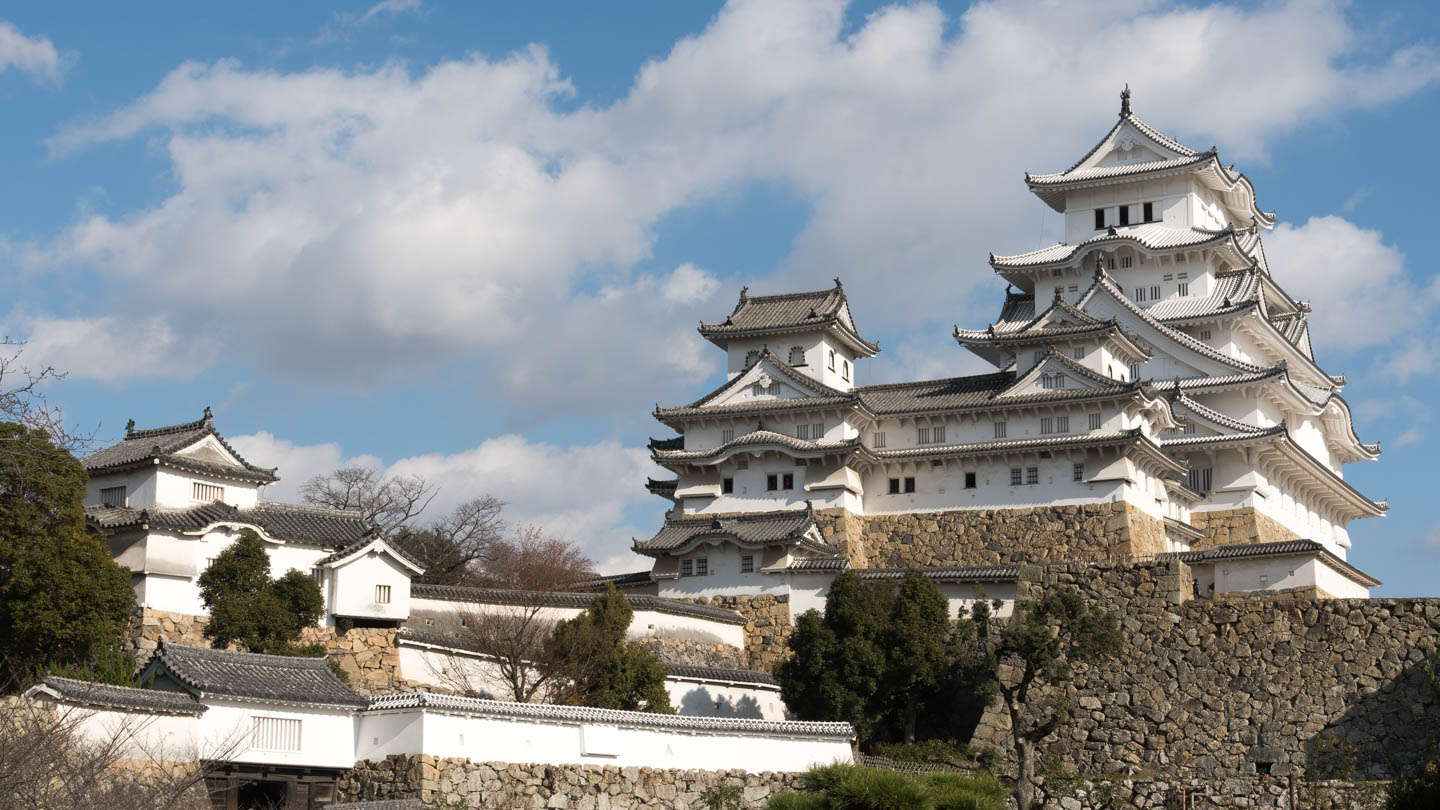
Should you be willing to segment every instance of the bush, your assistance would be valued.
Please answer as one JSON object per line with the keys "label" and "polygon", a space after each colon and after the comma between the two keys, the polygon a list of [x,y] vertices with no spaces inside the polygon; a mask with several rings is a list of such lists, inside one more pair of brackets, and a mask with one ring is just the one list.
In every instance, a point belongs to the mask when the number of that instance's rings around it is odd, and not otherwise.
{"label": "bush", "polygon": [[830,806],[828,801],[824,795],[811,793],[781,793],[771,797],[766,806],[766,810],[827,810]]}
{"label": "bush", "polygon": [[771,810],[936,810],[1004,810],[1007,791],[1000,782],[988,773],[972,775],[953,773],[909,775],[881,769],[860,768],[849,764],[835,764],[812,768],[805,776],[803,794],[779,794],[766,806]]}
{"label": "bush", "polygon": [[974,759],[968,746],[952,740],[925,740],[913,743],[882,743],[873,745],[870,750],[872,754],[903,762],[924,763],[935,763],[961,767],[969,765]]}
{"label": "bush", "polygon": [[837,810],[933,810],[934,799],[930,791],[916,779],[893,771],[877,769],[851,768],[849,772],[837,785],[827,792],[831,807]]}
{"label": "bush", "polygon": [[973,775],[954,773],[940,773],[925,775],[922,779],[934,798],[936,810],[1000,810],[1004,807],[1009,790],[990,774],[981,772]]}

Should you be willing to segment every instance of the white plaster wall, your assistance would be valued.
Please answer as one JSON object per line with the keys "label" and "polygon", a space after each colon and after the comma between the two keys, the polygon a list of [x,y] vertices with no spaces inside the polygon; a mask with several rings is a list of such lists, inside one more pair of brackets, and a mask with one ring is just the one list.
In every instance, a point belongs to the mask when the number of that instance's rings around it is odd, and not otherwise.
{"label": "white plaster wall", "polygon": [[[1093,478],[1114,459],[1082,451],[1072,455],[1057,453],[1051,459],[1039,459],[1033,456],[1004,459],[948,461],[944,467],[934,468],[927,462],[867,470],[863,478],[865,486],[865,514],[878,514],[988,508],[1026,508],[1040,506],[1109,502],[1123,497],[1122,483],[1114,481],[1092,482],[1072,480],[1074,463],[1086,463],[1086,478]],[[1039,471],[1039,484],[1010,486],[1012,467],[1024,469],[1035,466]],[[916,477],[916,493],[888,494],[888,479]],[[965,472],[976,472],[976,489],[964,489]]]}
{"label": "white plaster wall", "polygon": [[[392,754],[425,754],[482,761],[559,764],[585,764],[686,769],[743,769],[751,771],[802,771],[813,765],[852,759],[849,741],[780,737],[775,735],[662,730],[642,727],[582,725],[578,723],[521,721],[418,709],[364,714],[360,720],[358,759],[376,761]],[[422,715],[423,751],[405,746],[411,736],[369,733],[377,718],[395,714]],[[403,727],[405,720],[384,720],[386,730]]]}
{"label": "white plaster wall", "polygon": [[[708,574],[704,576],[691,576],[665,581],[661,587],[661,595],[670,598],[691,598],[702,595],[780,594],[785,592],[785,585],[773,575],[763,573],[759,570],[766,564],[766,555],[760,550],[742,550],[728,543],[704,544],[685,555],[678,555],[678,559],[696,561],[703,557],[707,562]],[[753,559],[755,571],[741,574],[741,557],[749,555]]]}
{"label": "white plaster wall", "polygon": [[[743,625],[716,621],[700,617],[681,616],[650,610],[635,610],[626,636],[632,640],[656,636],[671,638],[690,638],[742,648],[744,644]],[[411,598],[411,611],[416,614],[429,613],[458,616],[463,613],[476,613],[514,611],[516,606],[447,601],[422,598]],[[552,623],[578,615],[585,608],[541,608],[537,615],[540,620]],[[454,628],[437,628],[437,631],[455,632]]]}
{"label": "white plaster wall", "polygon": [[1336,597],[1343,598],[1370,598],[1369,588],[1356,582],[1317,558],[1310,563],[1313,573],[1314,584],[1322,590]]}
{"label": "white plaster wall", "polygon": [[417,681],[422,685],[450,690],[471,690],[489,695],[497,699],[513,699],[509,683],[502,677],[497,664],[475,654],[418,643],[401,639],[397,648],[401,674],[405,679]]}
{"label": "white plaster wall", "polygon": [[[200,725],[202,736],[212,738],[219,735],[241,734],[242,742],[232,759],[238,762],[320,767],[352,767],[355,761],[355,737],[353,716],[350,711],[215,699],[206,699],[205,703],[209,708],[201,718]],[[259,716],[301,720],[301,750],[293,752],[259,750],[251,747],[250,733],[253,728],[253,718]]]}
{"label": "white plaster wall", "polygon": [[1282,590],[1315,584],[1313,568],[1309,566],[1310,560],[1299,556],[1228,560],[1217,560],[1214,565],[1216,593],[1263,590]]}
{"label": "white plaster wall", "polygon": [[[988,601],[999,600],[1003,603],[998,610],[994,610],[994,615],[1004,617],[1011,615],[1016,595],[1016,584],[1012,582],[972,583],[950,583],[942,582],[937,584],[947,601],[947,612],[951,619],[969,615],[971,607],[976,601]],[[828,573],[796,573],[788,575],[790,586],[789,604],[792,624],[805,612],[812,609],[823,614],[833,575]]]}
{"label": "white plaster wall", "polygon": [[[410,572],[388,555],[372,552],[353,559],[342,566],[332,569],[334,602],[330,609],[331,613],[339,616],[394,620],[403,620],[410,615]],[[378,585],[389,585],[391,602],[384,604],[375,601]]]}
{"label": "white plaster wall", "polygon": [[117,486],[125,486],[127,498],[126,505],[131,508],[138,509],[154,507],[156,498],[156,467],[143,470],[96,475],[87,481],[84,504],[101,504],[100,490]]}
{"label": "white plaster wall", "polygon": [[137,587],[137,600],[140,605],[158,610],[194,615],[206,615],[200,596],[200,591],[193,578],[184,578],[151,574],[144,576],[143,587]]}
{"label": "white plaster wall", "polygon": [[[1189,184],[1184,177],[1171,177],[1096,188],[1075,190],[1066,194],[1066,242],[1073,244],[1085,241],[1095,235],[1093,209],[1103,207],[1107,209],[1106,224],[1118,223],[1118,205],[1137,205],[1154,201],[1157,219],[1163,217],[1163,223],[1171,227],[1189,227],[1189,212],[1185,202],[1190,191]],[[1139,224],[1141,211],[1137,211],[1131,224]]]}
{"label": "white plaster wall", "polygon": [[161,466],[156,468],[156,484],[155,505],[167,508],[186,508],[206,502],[194,499],[194,481],[224,487],[223,502],[241,508],[248,508],[258,502],[258,486],[252,483],[182,472]]}
{"label": "white plaster wall", "polygon": [[212,740],[209,746],[202,740],[197,717],[190,715],[174,715],[94,709],[60,703],[56,710],[68,721],[74,719],[81,737],[100,745],[111,746],[117,758],[150,759],[177,761],[190,761],[199,757],[193,755],[211,756],[224,753],[223,740]]}
{"label": "white plaster wall", "polygon": [[672,705],[680,715],[707,717],[777,720],[786,720],[786,709],[777,687],[763,687],[756,685],[711,683],[688,679],[678,679],[671,677],[665,684]]}

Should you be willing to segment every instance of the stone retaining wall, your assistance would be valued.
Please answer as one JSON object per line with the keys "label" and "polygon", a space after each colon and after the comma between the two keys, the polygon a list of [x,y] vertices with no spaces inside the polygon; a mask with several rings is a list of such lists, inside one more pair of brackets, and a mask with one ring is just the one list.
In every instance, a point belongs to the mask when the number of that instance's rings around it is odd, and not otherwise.
{"label": "stone retaining wall", "polygon": [[419,797],[427,806],[481,808],[556,808],[566,810],[606,810],[704,808],[701,797],[706,789],[716,785],[734,785],[742,788],[744,807],[762,807],[773,792],[798,789],[802,773],[752,773],[741,771],[687,771],[613,766],[482,763],[423,755],[392,755],[378,762],[361,761],[338,782],[338,800],[346,802]]}
{"label": "stone retaining wall", "polygon": [[744,661],[740,667],[770,673],[774,665],[789,655],[787,643],[793,629],[789,615],[789,596],[753,595],[720,596],[676,600],[719,607],[736,611],[746,619]]}
{"label": "stone retaining wall", "polygon": [[1065,781],[1048,785],[1050,792],[1042,789],[1045,810],[1116,810],[1121,807],[1142,810],[1175,810],[1179,808],[1229,808],[1258,810],[1382,810],[1386,786],[1385,782],[1312,781],[1255,777],[1220,780],[1204,783],[1186,781],[1142,780]]}
{"label": "stone retaining wall", "polygon": [[708,643],[696,640],[687,640],[653,637],[637,640],[635,643],[652,651],[663,661],[669,664],[675,664],[729,668],[747,668],[748,657],[745,651],[729,645]]}
{"label": "stone retaining wall", "polygon": [[[1078,669],[1069,691],[1077,712],[1045,748],[1056,773],[1089,776],[1142,770],[1213,779],[1255,775],[1265,762],[1274,776],[1388,778],[1393,766],[1412,766],[1440,712],[1440,702],[1419,671],[1425,649],[1440,649],[1440,599],[1308,599],[1292,593],[1281,599],[1187,600],[1188,571],[1178,561],[1141,565],[1022,567],[1020,598],[1057,583],[1076,586],[1091,600],[1119,613],[1126,648],[1116,660]],[[1008,720],[993,706],[975,733],[975,742],[1005,748]]]}
{"label": "stone retaining wall", "polygon": [[1191,512],[1190,524],[1204,533],[1205,537],[1191,543],[1191,549],[1197,550],[1226,545],[1240,545],[1301,539],[1299,535],[1252,507],[1234,509]]}

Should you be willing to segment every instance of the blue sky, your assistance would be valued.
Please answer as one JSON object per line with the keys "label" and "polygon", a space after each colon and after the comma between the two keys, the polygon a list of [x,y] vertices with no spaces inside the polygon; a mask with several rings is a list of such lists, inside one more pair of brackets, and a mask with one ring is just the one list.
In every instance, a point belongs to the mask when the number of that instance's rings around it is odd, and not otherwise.
{"label": "blue sky", "polygon": [[983,326],[996,314],[1001,289],[985,258],[1056,241],[1059,219],[1023,189],[1022,172],[1062,169],[1091,146],[1113,121],[1120,86],[1130,83],[1139,115],[1198,149],[1212,144],[1256,182],[1261,205],[1282,218],[1266,245],[1279,283],[1315,305],[1314,337],[1323,366],[1345,375],[1361,438],[1384,442],[1382,461],[1346,470],[1360,489],[1393,505],[1389,518],[1352,523],[1352,561],[1386,581],[1381,595],[1436,594],[1440,519],[1428,508],[1439,340],[1433,326],[1440,297],[1430,248],[1437,166],[1429,156],[1440,119],[1440,14],[1426,4],[1294,2],[1261,5],[1002,2],[977,5],[808,2],[461,4],[392,0],[378,4],[252,3],[233,7],[59,3],[17,5],[0,12],[0,270],[10,293],[0,327],[28,343],[25,358],[71,371],[50,393],[76,423],[113,439],[132,416],[143,426],[193,419],[206,404],[256,463],[281,466],[280,500],[309,475],[352,460],[431,477],[448,504],[485,491],[507,499],[515,522],[534,521],[585,546],[607,569],[637,568],[627,538],[654,532],[665,504],[644,493],[645,437],[666,432],[647,415],[654,404],[687,401],[716,384],[722,355],[695,335],[694,323],[727,313],[741,284],[761,292],[821,287],[843,276],[862,329],[886,351],[856,371],[864,382],[973,373],[983,369],[946,337],[952,325]]}

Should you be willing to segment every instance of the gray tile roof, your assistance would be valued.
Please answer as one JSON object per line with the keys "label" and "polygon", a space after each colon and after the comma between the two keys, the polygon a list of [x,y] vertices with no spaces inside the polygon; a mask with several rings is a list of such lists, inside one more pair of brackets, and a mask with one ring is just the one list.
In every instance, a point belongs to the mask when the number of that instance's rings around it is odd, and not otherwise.
{"label": "gray tile roof", "polygon": [[848,309],[843,287],[837,278],[835,287],[825,290],[764,296],[750,296],[743,289],[735,310],[721,323],[702,323],[699,330],[702,335],[714,341],[778,333],[807,331],[835,327],[862,351],[871,354],[878,352],[879,346],[861,338],[851,318],[845,314]]}
{"label": "gray tile roof", "polygon": [[87,520],[92,527],[108,532],[145,526],[184,532],[199,532],[217,524],[225,523],[253,526],[274,539],[330,547],[346,547],[372,538],[376,529],[364,520],[359,512],[274,503],[260,503],[245,510],[219,501],[183,509],[136,509],[87,505],[85,509]]}
{"label": "gray tile roof", "polygon": [[[1161,250],[1191,248],[1234,241],[1236,232],[1232,229],[1216,231],[1197,228],[1175,228],[1157,223],[1150,223],[1111,228],[1078,243],[1062,243],[1025,253],[1007,256],[991,254],[990,263],[997,269],[1034,267],[1067,261],[1087,247],[1099,244],[1133,242],[1149,250]],[[1243,253],[1237,244],[1235,248],[1237,254]]]}
{"label": "gray tile roof", "polygon": [[69,703],[101,708],[168,714],[201,715],[207,708],[202,705],[191,694],[113,685],[52,676],[48,676],[25,693],[31,696],[48,695]]}
{"label": "gray tile roof", "polygon": [[652,458],[659,462],[706,461],[721,457],[736,447],[778,446],[799,453],[823,453],[850,452],[861,448],[861,439],[812,441],[764,429],[757,429],[714,448],[703,450],[657,450],[652,452]]}
{"label": "gray tile roof", "polygon": [[[378,538],[370,534],[318,561],[316,565],[324,565],[342,560],[358,552]],[[399,544],[387,540],[384,545],[398,557],[418,568],[423,572],[427,567],[425,563],[404,550]]]}
{"label": "gray tile roof", "polygon": [[787,566],[785,570],[790,571],[837,571],[850,569],[850,560],[845,557],[810,557],[793,559]]}
{"label": "gray tile roof", "polygon": [[[1019,577],[1019,565],[979,565],[977,566],[951,566],[918,568],[921,574],[934,581],[955,583],[1011,581]],[[904,568],[868,568],[853,570],[863,580],[881,580],[900,579],[908,569]]]}
{"label": "gray tile roof", "polygon": [[1188,564],[1211,562],[1224,559],[1241,559],[1259,557],[1304,554],[1319,556],[1330,566],[1356,582],[1372,587],[1382,584],[1379,580],[1335,555],[1318,542],[1310,540],[1291,540],[1245,545],[1225,545],[1197,551],[1174,552],[1160,556],[1177,559]]}
{"label": "gray tile roof", "polygon": [[866,386],[857,389],[864,404],[874,413],[881,414],[955,409],[987,404],[998,394],[1010,387],[1015,381],[1015,374],[1009,370],[995,373],[935,380]]}
{"label": "gray tile roof", "polygon": [[[411,589],[412,599],[426,599],[450,602],[554,607],[584,609],[590,606],[597,594],[589,592],[559,591],[555,592],[533,591],[422,584],[414,584]],[[743,624],[747,621],[739,614],[730,610],[642,594],[623,594],[632,609],[709,619],[734,624]]]}
{"label": "gray tile roof", "polygon": [[[759,358],[799,388],[810,391],[813,397],[784,397],[770,398],[730,405],[710,405],[712,401],[745,384],[746,374],[739,374],[689,404],[675,407],[656,407],[654,415],[657,420],[668,424],[675,418],[696,415],[763,413],[822,407],[840,407],[853,405],[858,401],[855,394],[830,387],[802,372],[766,349]],[[651,439],[652,449],[672,441],[668,439],[657,440]]]}
{"label": "gray tile roof", "polygon": [[162,639],[145,670],[145,677],[162,671],[199,697],[207,696],[348,708],[366,706],[366,698],[343,684],[333,674],[326,659],[256,654],[175,644]]}
{"label": "gray tile roof", "polygon": [[375,697],[370,700],[369,711],[424,709],[488,716],[568,723],[592,723],[630,727],[644,727],[700,733],[772,735],[848,740],[854,739],[854,732],[850,724],[842,722],[786,721],[669,715],[586,707],[496,701],[424,692],[409,692]]}
{"label": "gray tile roof", "polygon": [[[214,428],[208,407],[203,418],[194,422],[152,429],[135,430],[133,419],[127,427],[125,439],[116,444],[98,451],[81,460],[84,467],[93,475],[118,472],[140,466],[150,466],[157,462],[187,471],[262,483],[269,483],[279,480],[274,468],[262,468],[245,461]],[[180,455],[180,451],[207,437],[212,435],[241,465],[235,465],[218,453]]]}
{"label": "gray tile roof", "polygon": [[747,683],[765,686],[778,687],[778,681],[769,673],[751,670],[667,663],[666,667],[671,677],[705,681],[717,681]]}
{"label": "gray tile roof", "polygon": [[574,590],[581,591],[595,591],[602,590],[606,584],[612,584],[618,589],[655,583],[651,569],[620,574],[600,576],[575,584]]}
{"label": "gray tile roof", "polygon": [[821,553],[837,554],[841,551],[837,546],[815,542],[806,536],[816,526],[813,510],[808,508],[797,510],[783,510],[745,514],[686,517],[667,519],[661,530],[649,541],[634,541],[634,550],[640,553],[653,554],[680,549],[700,540],[714,537],[748,547],[797,544]]}

